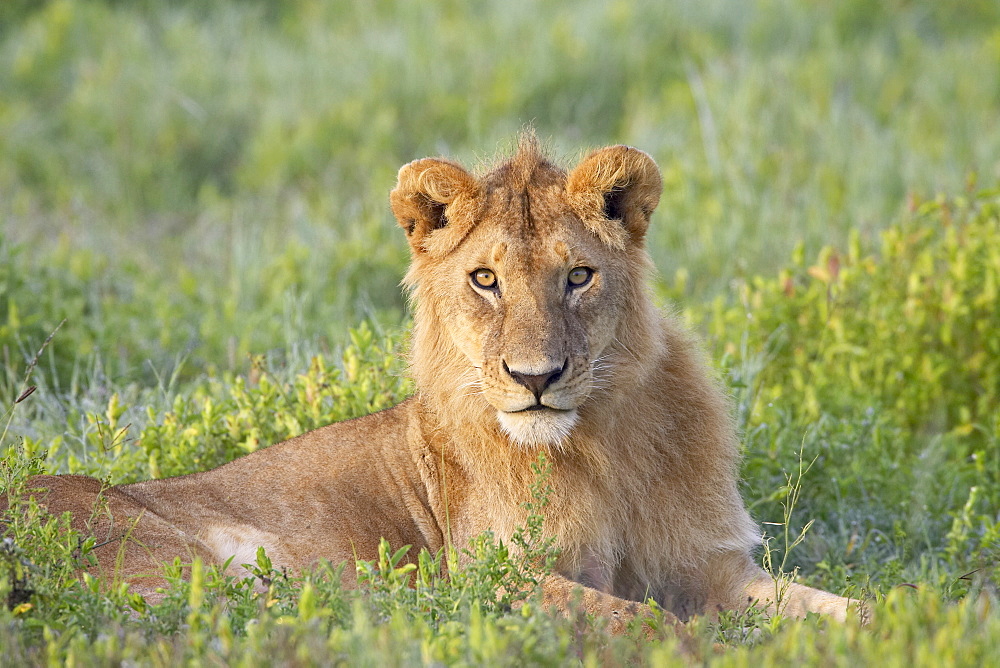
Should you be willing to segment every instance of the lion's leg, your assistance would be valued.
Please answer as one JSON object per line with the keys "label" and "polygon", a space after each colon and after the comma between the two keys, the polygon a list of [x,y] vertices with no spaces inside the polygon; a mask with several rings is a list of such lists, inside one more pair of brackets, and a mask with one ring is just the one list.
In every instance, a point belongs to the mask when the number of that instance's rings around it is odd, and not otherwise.
{"label": "lion's leg", "polygon": [[89,555],[93,561],[85,570],[100,577],[109,585],[123,579],[128,581],[130,590],[141,595],[151,604],[163,597],[157,590],[165,585],[163,565],[178,557],[186,564],[199,557],[207,564],[215,560],[194,537],[185,534],[117,488],[104,486],[98,479],[76,475],[55,476],[35,476],[28,481],[26,495],[32,496],[52,514],[71,513],[72,528],[85,537],[92,536],[96,542]]}
{"label": "lion's leg", "polygon": [[754,603],[762,605],[770,612],[800,618],[811,612],[827,615],[839,621],[846,621],[849,614],[859,614],[864,622],[868,616],[867,609],[857,601],[793,582],[788,579],[775,579],[756,565],[749,553],[731,552],[720,555],[709,563],[708,610],[733,609],[743,609]]}
{"label": "lion's leg", "polygon": [[746,596],[764,605],[771,612],[778,612],[783,615],[800,618],[811,612],[827,615],[839,621],[846,621],[850,611],[858,606],[858,602],[821,590],[796,583],[789,580],[775,579],[761,569],[758,575],[745,586]]}
{"label": "lion's leg", "polygon": [[[554,574],[547,577],[542,584],[544,605],[566,615],[579,608],[591,615],[608,620],[607,630],[614,635],[620,635],[625,633],[630,622],[637,620],[652,619],[654,615],[653,611],[647,604],[623,599],[580,584],[560,575]],[[690,634],[679,619],[667,610],[662,612],[664,622],[683,641],[690,640]],[[648,635],[648,628],[641,630]]]}

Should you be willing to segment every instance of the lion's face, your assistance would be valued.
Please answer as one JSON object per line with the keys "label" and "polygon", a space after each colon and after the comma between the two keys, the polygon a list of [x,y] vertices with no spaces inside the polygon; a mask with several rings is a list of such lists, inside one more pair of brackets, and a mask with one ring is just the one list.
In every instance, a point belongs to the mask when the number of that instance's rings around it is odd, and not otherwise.
{"label": "lion's face", "polygon": [[442,325],[476,373],[464,392],[479,393],[496,411],[503,430],[521,444],[559,443],[567,436],[577,420],[578,412],[600,378],[598,360],[613,336],[622,312],[614,298],[624,259],[589,233],[575,216],[552,192],[547,201],[533,201],[533,217],[543,211],[551,217],[542,224],[526,225],[521,198],[490,201],[486,215],[457,248],[438,263],[431,281],[433,293],[441,296],[448,307],[439,310]]}
{"label": "lion's face", "polygon": [[[436,160],[417,161],[403,168],[392,202],[398,218],[409,234],[415,258],[407,280],[416,286],[422,317],[432,321],[436,340],[445,339],[464,360],[463,374],[453,380],[453,391],[468,396],[469,401],[485,400],[495,411],[501,428],[515,441],[526,446],[561,443],[570,434],[586,401],[604,380],[602,360],[627,310],[629,288],[635,281],[637,257],[646,223],[659,194],[659,175],[647,155],[619,146],[592,155],[569,175],[544,160],[530,139],[514,158],[478,181],[455,164]],[[623,176],[621,163],[638,163]],[[649,192],[635,192],[637,185]]]}

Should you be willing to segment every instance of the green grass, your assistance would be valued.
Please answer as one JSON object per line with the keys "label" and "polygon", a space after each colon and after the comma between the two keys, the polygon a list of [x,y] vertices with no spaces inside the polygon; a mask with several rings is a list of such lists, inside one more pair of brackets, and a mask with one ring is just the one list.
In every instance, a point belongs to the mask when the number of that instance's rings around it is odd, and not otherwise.
{"label": "green grass", "polygon": [[[683,309],[732,389],[745,442],[744,495],[758,521],[783,523],[800,464],[809,463],[787,525],[765,524],[775,554],[810,584],[876,600],[876,622],[868,629],[742,617],[694,628],[711,663],[741,665],[775,662],[981,665],[1000,655],[1000,307],[1000,129],[1000,8],[995,2],[841,1],[494,3],[202,2],[50,2],[0,2],[0,481],[8,492],[33,471],[81,472],[117,483],[200,470],[317,426],[389,406],[412,390],[399,357],[408,320],[399,286],[408,251],[386,203],[397,167],[414,158],[444,153],[473,165],[487,161],[529,121],[568,164],[586,148],[624,141],[649,151],[664,171],[665,192],[648,240],[658,269],[656,296]],[[489,541],[480,544],[479,588],[427,574],[427,586],[447,612],[399,584],[387,554],[364,594],[342,592],[322,569],[295,583],[278,576],[266,596],[206,570],[200,582],[177,582],[163,606],[146,609],[122,590],[78,583],[73,573],[88,548],[38,517],[12,527],[0,554],[0,646],[17,662],[251,663],[266,655],[279,663],[653,663],[674,658],[675,643],[585,635],[586,619],[552,620],[533,604],[511,613],[485,591],[519,572]],[[794,538],[812,521],[803,541],[786,557],[783,536]]]}

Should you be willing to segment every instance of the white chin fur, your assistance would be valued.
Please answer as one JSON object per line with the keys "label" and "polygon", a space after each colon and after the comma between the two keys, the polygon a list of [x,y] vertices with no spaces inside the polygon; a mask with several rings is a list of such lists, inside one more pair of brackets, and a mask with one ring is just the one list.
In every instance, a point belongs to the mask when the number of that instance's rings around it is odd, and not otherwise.
{"label": "white chin fur", "polygon": [[578,418],[577,410],[565,411],[543,410],[541,411],[524,411],[513,413],[498,411],[498,419],[502,429],[509,437],[519,445],[527,447],[550,446],[558,446],[568,437]]}

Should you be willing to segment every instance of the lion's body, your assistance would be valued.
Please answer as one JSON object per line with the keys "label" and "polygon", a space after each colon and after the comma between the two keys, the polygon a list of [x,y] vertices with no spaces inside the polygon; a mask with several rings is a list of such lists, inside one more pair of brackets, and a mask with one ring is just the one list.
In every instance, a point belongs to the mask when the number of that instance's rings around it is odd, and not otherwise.
{"label": "lion's body", "polygon": [[[537,454],[544,449],[552,468],[544,528],[561,551],[555,574],[544,583],[548,601],[563,607],[578,583],[585,585],[584,604],[594,612],[622,611],[623,603],[652,597],[680,616],[743,606],[752,598],[775,598],[773,585],[754,563],[752,553],[760,538],[737,492],[738,451],[725,399],[685,329],[653,308],[643,288],[649,263],[642,243],[648,219],[659,198],[660,176],[650,158],[637,150],[617,146],[594,153],[568,174],[547,161],[529,137],[511,160],[478,179],[451,162],[427,159],[403,167],[391,205],[414,250],[408,281],[417,303],[410,364],[419,392],[390,410],[325,427],[202,473],[111,488],[103,493],[111,513],[91,512],[101,487],[94,479],[70,476],[36,478],[31,485],[50,490],[40,498],[54,511],[71,510],[78,527],[109,543],[95,551],[105,575],[116,571],[144,595],[153,595],[158,563],[175,557],[247,564],[262,545],[276,565],[301,569],[323,558],[333,562],[376,557],[379,540],[436,551],[450,541],[459,548],[487,528],[506,541],[524,523]],[[786,610],[797,615],[812,609],[844,617],[848,602],[827,593],[792,584]]]}

